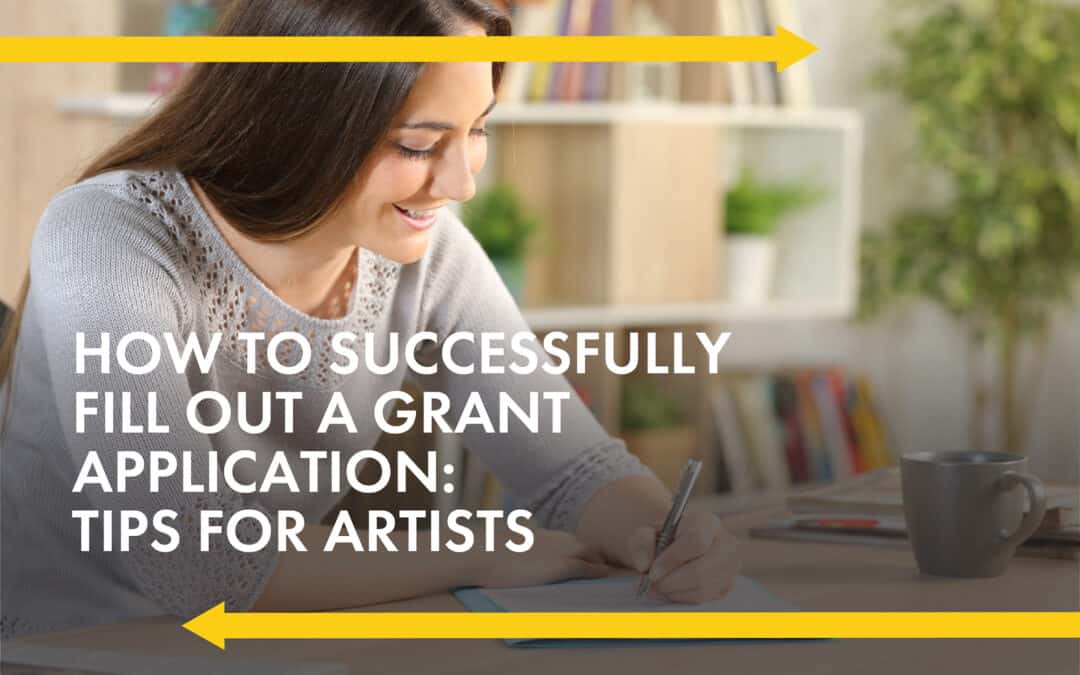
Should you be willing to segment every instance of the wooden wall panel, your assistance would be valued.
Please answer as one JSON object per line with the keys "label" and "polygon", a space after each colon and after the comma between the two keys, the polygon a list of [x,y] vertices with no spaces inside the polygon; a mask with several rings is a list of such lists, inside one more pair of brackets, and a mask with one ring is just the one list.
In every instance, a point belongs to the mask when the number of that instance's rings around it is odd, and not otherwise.
{"label": "wooden wall panel", "polygon": [[[77,175],[79,167],[115,135],[110,121],[61,115],[56,109],[56,101],[63,95],[109,93],[115,88],[117,68],[108,64],[18,64],[3,66],[0,72],[0,83],[5,94],[0,100],[0,200],[1,229],[4,246],[0,250],[0,300],[12,303],[25,272],[34,228],[48,200]],[[6,33],[15,35],[80,34],[116,34],[121,7],[117,0],[50,0],[46,2],[22,2],[3,0],[0,11]]]}
{"label": "wooden wall panel", "polygon": [[525,201],[543,220],[543,230],[532,242],[527,261],[526,304],[534,306],[601,303],[607,300],[610,278],[610,256],[609,235],[611,219],[611,152],[609,127],[602,125],[563,126],[520,125],[500,130],[496,166],[499,178],[515,186]]}
{"label": "wooden wall panel", "polygon": [[716,281],[720,183],[717,152],[721,132],[713,125],[666,124],[661,122],[626,122],[613,127],[613,231],[611,251],[607,254],[612,265],[610,301],[617,304],[655,304],[671,302],[712,301],[716,299]]}

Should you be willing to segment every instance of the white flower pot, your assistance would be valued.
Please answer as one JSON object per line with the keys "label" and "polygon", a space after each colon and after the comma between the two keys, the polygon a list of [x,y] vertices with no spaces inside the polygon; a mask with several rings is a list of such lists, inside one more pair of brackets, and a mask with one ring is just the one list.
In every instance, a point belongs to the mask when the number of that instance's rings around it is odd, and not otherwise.
{"label": "white flower pot", "polygon": [[773,237],[758,235],[728,235],[722,245],[726,250],[724,278],[728,301],[740,304],[760,304],[765,302],[771,297],[776,257],[776,242]]}

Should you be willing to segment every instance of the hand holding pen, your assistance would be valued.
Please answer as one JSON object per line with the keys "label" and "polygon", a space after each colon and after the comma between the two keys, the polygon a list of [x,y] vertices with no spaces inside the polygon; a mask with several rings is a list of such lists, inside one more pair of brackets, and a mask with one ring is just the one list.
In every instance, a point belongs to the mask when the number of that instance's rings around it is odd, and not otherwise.
{"label": "hand holding pen", "polygon": [[684,513],[695,479],[701,468],[700,461],[690,460],[676,490],[671,509],[660,530],[650,527],[638,528],[631,540],[631,558],[636,569],[644,574],[638,588],[640,596],[651,590],[669,601],[688,603],[706,602],[724,597],[731,588],[739,568],[736,539],[723,528],[718,516],[705,512]]}

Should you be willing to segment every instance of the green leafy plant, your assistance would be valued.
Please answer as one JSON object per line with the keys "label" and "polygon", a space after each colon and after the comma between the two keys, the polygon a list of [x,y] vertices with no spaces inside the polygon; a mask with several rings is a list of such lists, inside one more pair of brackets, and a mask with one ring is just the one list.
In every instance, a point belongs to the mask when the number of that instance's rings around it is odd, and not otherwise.
{"label": "green leafy plant", "polygon": [[[908,0],[890,25],[899,26],[890,35],[900,59],[876,73],[877,85],[895,90],[910,107],[921,157],[945,180],[949,194],[943,205],[903,212],[886,231],[868,234],[863,241],[862,312],[866,317],[902,297],[928,298],[962,321],[970,333],[973,368],[984,362],[980,355],[992,350],[1001,384],[997,392],[1001,438],[1007,451],[1022,452],[1027,430],[1026,405],[1033,401],[1042,366],[1019,369],[1021,348],[1029,345],[1039,360],[1053,309],[1073,304],[1073,292],[1080,267],[1080,10],[1063,4],[1036,0]],[[982,426],[991,400],[987,374],[976,368],[973,387],[972,443],[983,448]]]}
{"label": "green leafy plant", "polygon": [[463,219],[490,258],[495,259],[516,259],[521,257],[528,238],[539,228],[539,219],[526,208],[516,190],[511,185],[500,183],[482,191],[463,206]]}
{"label": "green leafy plant", "polygon": [[736,185],[727,193],[724,201],[725,227],[728,234],[769,236],[773,234],[784,217],[818,202],[826,194],[823,190],[804,183],[790,183],[767,185],[760,182],[751,171],[745,169]]}
{"label": "green leafy plant", "polygon": [[631,432],[664,429],[680,426],[683,422],[683,416],[677,401],[668,393],[653,382],[642,380],[630,380],[623,383],[621,406],[621,426],[624,431]]}

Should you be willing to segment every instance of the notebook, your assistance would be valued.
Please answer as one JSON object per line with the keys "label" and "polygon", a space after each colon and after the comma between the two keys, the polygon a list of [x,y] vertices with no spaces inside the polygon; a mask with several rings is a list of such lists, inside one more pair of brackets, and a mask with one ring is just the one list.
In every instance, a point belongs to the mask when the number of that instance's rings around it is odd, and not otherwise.
{"label": "notebook", "polygon": [[[625,576],[590,580],[576,580],[549,585],[506,589],[472,588],[457,589],[454,594],[466,608],[473,611],[540,612],[631,612],[636,611],[667,612],[797,611],[796,607],[776,597],[748,578],[740,576],[727,596],[721,600],[697,605],[664,602],[650,598],[638,598],[636,592],[638,576]],[[626,646],[680,643],[738,643],[768,641],[772,640],[716,639],[665,639],[645,640],[623,639],[567,639],[516,638],[504,640],[508,645],[518,647],[571,647]]]}

